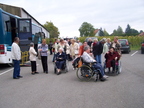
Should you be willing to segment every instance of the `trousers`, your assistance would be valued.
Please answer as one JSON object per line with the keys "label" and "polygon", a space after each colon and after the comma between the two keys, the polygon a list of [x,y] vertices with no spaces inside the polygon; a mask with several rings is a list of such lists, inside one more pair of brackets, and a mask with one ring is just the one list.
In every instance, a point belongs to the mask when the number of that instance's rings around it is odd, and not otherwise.
{"label": "trousers", "polygon": [[56,61],[56,65],[58,69],[62,69],[63,64],[64,66],[65,61]]}
{"label": "trousers", "polygon": [[43,69],[44,72],[48,72],[48,67],[47,60],[47,56],[41,56],[41,60]]}
{"label": "trousers", "polygon": [[95,63],[93,66],[94,68],[100,70],[100,74],[102,78],[104,75],[104,70],[101,64],[99,63]]}
{"label": "trousers", "polygon": [[36,72],[37,68],[36,70],[36,61],[31,61],[31,68],[32,72]]}
{"label": "trousers", "polygon": [[13,60],[14,67],[13,74],[13,78],[16,78],[20,76],[20,61],[18,60]]}

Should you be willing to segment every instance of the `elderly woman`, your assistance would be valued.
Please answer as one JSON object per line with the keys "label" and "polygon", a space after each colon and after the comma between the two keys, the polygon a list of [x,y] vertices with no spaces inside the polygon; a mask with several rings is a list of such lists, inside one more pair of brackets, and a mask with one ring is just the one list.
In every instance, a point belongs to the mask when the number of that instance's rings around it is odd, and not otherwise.
{"label": "elderly woman", "polygon": [[48,74],[48,67],[47,63],[48,49],[48,45],[46,44],[46,40],[44,39],[43,38],[42,43],[39,47],[38,51],[40,51],[41,59],[42,64],[44,73]]}
{"label": "elderly woman", "polygon": [[36,64],[36,57],[37,53],[34,48],[34,43],[30,43],[29,56],[30,54],[29,58],[31,62],[31,66],[32,74],[31,72],[32,75],[37,74],[38,74]]}
{"label": "elderly woman", "polygon": [[62,67],[64,64],[66,60],[66,54],[64,53],[62,48],[59,48],[59,52],[56,54],[55,61],[57,69],[57,74],[58,76],[61,72]]}
{"label": "elderly woman", "polygon": [[72,58],[73,59],[77,57],[78,57],[79,53],[79,44],[75,42],[75,39],[72,39],[71,41],[70,50],[70,54]]}
{"label": "elderly woman", "polygon": [[63,39],[60,39],[60,41],[57,47],[57,51],[59,51],[59,48],[63,48],[64,49],[65,48],[65,44]]}
{"label": "elderly woman", "polygon": [[116,51],[115,50],[112,46],[109,51],[109,53],[108,51],[105,55],[106,61],[106,66],[109,70],[108,72],[110,72],[110,67],[112,67],[113,71],[112,69],[113,74],[115,71],[115,65],[118,60],[119,60],[120,56],[118,52]]}

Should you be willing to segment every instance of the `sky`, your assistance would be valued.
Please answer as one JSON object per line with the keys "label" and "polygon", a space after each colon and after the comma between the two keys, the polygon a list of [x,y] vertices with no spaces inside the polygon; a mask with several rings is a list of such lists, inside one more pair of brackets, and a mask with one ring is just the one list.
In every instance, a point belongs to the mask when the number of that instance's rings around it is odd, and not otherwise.
{"label": "sky", "polygon": [[120,26],[121,26],[124,32],[128,23],[131,27],[131,28],[135,29],[139,31],[142,30],[144,31],[144,0],[1,0],[0,3],[6,4],[23,8],[39,22],[43,25],[44,23],[45,25],[46,21],[50,22],[50,21],[58,28],[60,33],[60,37],[79,37],[80,33],[78,29],[80,28],[83,22],[87,22],[91,24],[97,29],[102,28],[104,31],[104,29],[110,34],[112,33],[114,29],[117,29],[119,25]]}

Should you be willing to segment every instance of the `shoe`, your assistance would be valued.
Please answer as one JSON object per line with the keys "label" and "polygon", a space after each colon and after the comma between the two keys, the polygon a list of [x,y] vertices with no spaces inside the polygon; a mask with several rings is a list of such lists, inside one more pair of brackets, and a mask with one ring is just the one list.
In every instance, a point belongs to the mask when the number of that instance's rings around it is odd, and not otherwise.
{"label": "shoe", "polygon": [[47,74],[48,74],[48,72],[44,72]]}
{"label": "shoe", "polygon": [[34,75],[36,74],[32,72],[31,74]]}
{"label": "shoe", "polygon": [[115,70],[113,70],[112,73],[115,73]]}
{"label": "shoe", "polygon": [[61,73],[59,72],[56,74],[59,75]]}
{"label": "shoe", "polygon": [[39,72],[35,72],[35,74],[39,74]]}
{"label": "shoe", "polygon": [[23,78],[23,76],[18,76],[18,78]]}
{"label": "shoe", "polygon": [[99,79],[101,80],[99,81],[103,81],[107,80],[103,77]]}
{"label": "shoe", "polygon": [[110,76],[105,75],[102,77],[107,78]]}
{"label": "shoe", "polygon": [[15,79],[19,79],[19,77],[14,77],[16,78],[12,78]]}

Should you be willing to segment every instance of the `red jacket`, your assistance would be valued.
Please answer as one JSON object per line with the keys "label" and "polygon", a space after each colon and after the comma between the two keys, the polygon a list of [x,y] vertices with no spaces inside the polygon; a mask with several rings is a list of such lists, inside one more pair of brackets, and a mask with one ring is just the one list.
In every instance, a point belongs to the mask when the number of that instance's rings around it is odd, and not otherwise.
{"label": "red jacket", "polygon": [[80,45],[79,52],[80,57],[83,53],[84,51],[84,45],[82,45],[81,47]]}
{"label": "red jacket", "polygon": [[111,61],[116,59],[114,58],[117,57],[117,62],[119,60],[120,56],[118,53],[119,52],[114,51],[112,54],[109,50],[109,52],[105,54],[106,62],[106,67],[113,67],[111,65]]}

